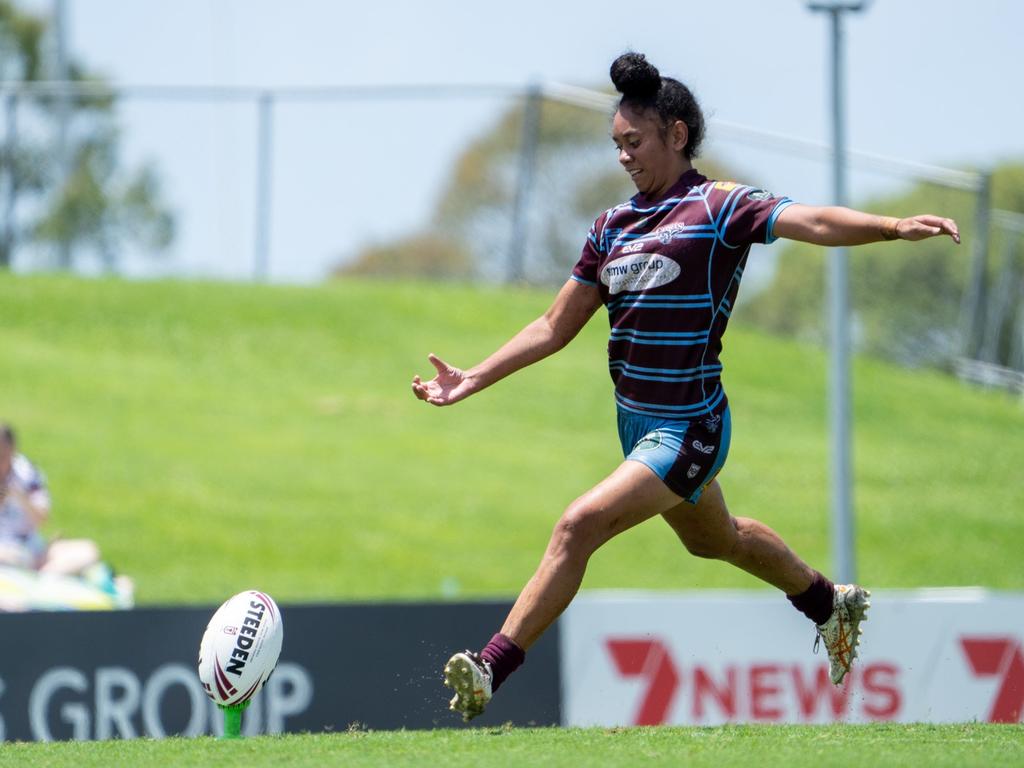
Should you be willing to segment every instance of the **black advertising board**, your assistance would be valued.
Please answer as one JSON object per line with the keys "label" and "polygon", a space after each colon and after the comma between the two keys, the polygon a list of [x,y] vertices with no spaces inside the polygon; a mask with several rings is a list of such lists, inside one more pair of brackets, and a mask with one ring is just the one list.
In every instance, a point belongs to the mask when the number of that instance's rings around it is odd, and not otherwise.
{"label": "black advertising board", "polygon": [[[196,672],[199,642],[215,607],[143,609],[121,612],[0,614],[0,738],[7,740],[105,739],[219,733],[222,716],[203,691]],[[447,710],[448,691],[441,683],[441,668],[452,651],[482,646],[501,623],[511,606],[506,603],[442,603],[282,605],[284,644],[277,670],[242,718],[245,734],[332,730],[461,727],[461,719]],[[560,678],[557,625],[529,653],[528,661],[506,684],[486,712],[472,725],[547,725],[559,723]]]}

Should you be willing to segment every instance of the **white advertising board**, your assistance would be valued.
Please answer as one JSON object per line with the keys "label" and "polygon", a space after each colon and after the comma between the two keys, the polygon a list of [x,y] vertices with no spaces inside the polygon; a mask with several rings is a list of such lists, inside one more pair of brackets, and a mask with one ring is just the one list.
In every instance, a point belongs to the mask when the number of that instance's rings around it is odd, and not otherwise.
{"label": "white advertising board", "polygon": [[561,620],[563,722],[567,725],[718,724],[733,722],[804,723],[893,721],[904,722],[1020,722],[1024,708],[1024,594],[961,589],[873,592],[858,661],[840,688],[830,684],[824,647],[814,656],[814,627],[779,595],[765,592],[707,592],[669,595],[631,592],[581,593]]}

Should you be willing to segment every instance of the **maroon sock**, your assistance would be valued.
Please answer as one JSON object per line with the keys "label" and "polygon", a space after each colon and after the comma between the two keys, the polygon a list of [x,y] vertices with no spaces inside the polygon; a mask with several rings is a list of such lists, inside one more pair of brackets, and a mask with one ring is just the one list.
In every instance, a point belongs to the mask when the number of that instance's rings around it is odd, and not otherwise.
{"label": "maroon sock", "polygon": [[814,579],[808,589],[797,595],[786,595],[788,599],[796,609],[800,611],[817,625],[825,623],[831,615],[833,610],[834,590],[834,584],[816,570]]}
{"label": "maroon sock", "polygon": [[513,641],[505,635],[498,633],[493,636],[489,642],[481,652],[480,656],[490,664],[492,673],[492,691],[496,691],[508,676],[525,661],[525,652]]}

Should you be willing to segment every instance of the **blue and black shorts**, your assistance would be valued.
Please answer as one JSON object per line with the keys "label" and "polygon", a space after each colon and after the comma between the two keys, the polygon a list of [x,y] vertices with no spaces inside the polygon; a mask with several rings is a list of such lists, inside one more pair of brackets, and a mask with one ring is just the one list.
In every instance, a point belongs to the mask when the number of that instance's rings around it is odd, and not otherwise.
{"label": "blue and black shorts", "polygon": [[723,466],[727,456],[731,437],[731,420],[728,405],[724,403],[710,413],[688,421],[642,415],[618,409],[618,431],[625,458],[645,464],[657,474],[670,490],[688,502],[696,504],[705,488],[715,477]]}

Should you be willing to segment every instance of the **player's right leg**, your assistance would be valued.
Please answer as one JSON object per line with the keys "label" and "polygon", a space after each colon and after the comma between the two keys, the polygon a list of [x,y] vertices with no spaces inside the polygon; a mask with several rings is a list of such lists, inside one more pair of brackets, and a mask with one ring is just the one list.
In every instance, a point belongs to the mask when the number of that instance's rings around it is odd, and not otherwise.
{"label": "player's right leg", "polygon": [[794,553],[774,530],[754,519],[733,517],[728,511],[719,482],[715,479],[704,490],[695,504],[682,503],[662,514],[689,552],[695,556],[726,561],[777,587],[789,595],[801,594],[812,584],[816,572]]}
{"label": "player's right leg", "polygon": [[728,511],[719,484],[714,480],[704,491],[695,505],[684,503],[662,514],[689,551],[696,556],[719,559],[734,565],[782,590],[794,606],[814,622],[817,632],[815,647],[823,640],[829,657],[831,681],[838,685],[849,670],[856,656],[861,633],[860,623],[866,619],[870,593],[857,585],[835,585],[800,559],[771,528],[753,519],[733,517]]}

